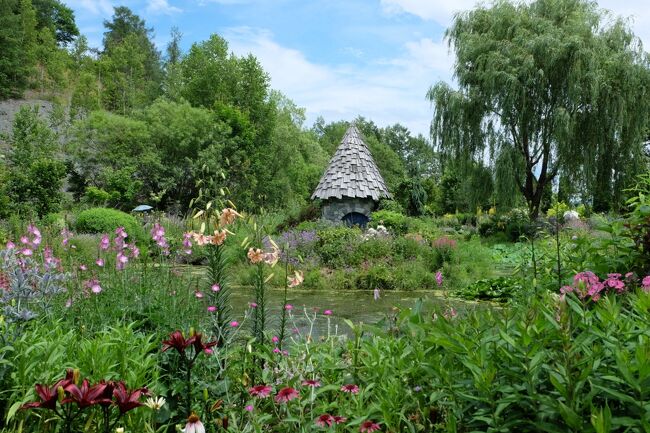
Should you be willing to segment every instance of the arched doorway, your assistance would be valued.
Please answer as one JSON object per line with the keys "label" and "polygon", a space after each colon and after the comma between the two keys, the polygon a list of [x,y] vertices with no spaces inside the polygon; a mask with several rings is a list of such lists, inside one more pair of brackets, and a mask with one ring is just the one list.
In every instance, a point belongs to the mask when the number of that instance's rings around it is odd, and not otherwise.
{"label": "arched doorway", "polygon": [[356,212],[351,212],[343,216],[341,220],[348,226],[358,226],[362,228],[366,228],[369,219],[366,215]]}

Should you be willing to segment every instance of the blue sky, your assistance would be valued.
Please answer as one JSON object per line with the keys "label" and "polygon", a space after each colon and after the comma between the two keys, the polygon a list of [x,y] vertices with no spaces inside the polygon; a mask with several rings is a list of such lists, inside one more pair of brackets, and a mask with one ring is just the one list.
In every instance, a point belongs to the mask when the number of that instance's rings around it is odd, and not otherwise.
{"label": "blue sky", "polygon": [[[214,32],[228,39],[231,50],[240,55],[254,53],[270,76],[272,86],[306,109],[308,126],[320,115],[329,121],[365,116],[382,126],[398,123],[408,126],[413,132],[427,135],[433,109],[425,99],[426,90],[438,80],[450,81],[453,60],[442,37],[455,11],[473,7],[476,0],[164,0],[63,0],[74,9],[81,32],[87,36],[91,46],[100,46],[104,29],[102,23],[112,16],[113,6],[125,5],[141,16],[155,31],[155,42],[161,50],[166,46],[172,26],[178,27],[183,35],[183,48],[187,49],[194,42],[205,40]],[[645,4],[650,0],[600,0],[601,6],[612,10],[614,14],[632,18],[631,26],[641,38],[650,42],[650,8]]]}

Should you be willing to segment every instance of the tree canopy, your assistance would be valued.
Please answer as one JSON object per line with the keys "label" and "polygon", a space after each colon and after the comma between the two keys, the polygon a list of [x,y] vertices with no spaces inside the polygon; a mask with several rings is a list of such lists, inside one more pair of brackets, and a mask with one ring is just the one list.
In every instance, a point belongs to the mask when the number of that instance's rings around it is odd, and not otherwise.
{"label": "tree canopy", "polygon": [[[619,19],[612,22],[593,2],[585,0],[536,0],[530,3],[515,3],[499,0],[489,7],[482,6],[457,15],[446,35],[456,57],[454,74],[458,82],[458,90],[441,82],[431,87],[427,96],[434,105],[432,128],[435,143],[446,159],[483,161],[490,156],[499,162],[500,174],[505,174],[525,198],[531,216],[537,217],[544,192],[562,172],[574,177],[588,176],[608,185],[608,189],[599,189],[598,182],[584,182],[584,187],[594,205],[602,191],[621,191],[634,168],[648,124],[650,104],[650,78],[647,55],[625,23]],[[507,187],[499,185],[497,191],[509,191]]]}

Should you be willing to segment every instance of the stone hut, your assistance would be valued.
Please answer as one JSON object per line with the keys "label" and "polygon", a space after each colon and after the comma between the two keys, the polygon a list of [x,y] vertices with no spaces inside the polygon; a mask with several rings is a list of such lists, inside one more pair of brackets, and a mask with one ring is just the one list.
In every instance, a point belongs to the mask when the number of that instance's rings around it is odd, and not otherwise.
{"label": "stone hut", "polygon": [[361,133],[354,124],[349,127],[328,166],[311,198],[323,200],[322,218],[327,220],[365,227],[369,219],[370,213],[376,208],[378,201],[382,198],[392,198],[366,144],[361,137]]}

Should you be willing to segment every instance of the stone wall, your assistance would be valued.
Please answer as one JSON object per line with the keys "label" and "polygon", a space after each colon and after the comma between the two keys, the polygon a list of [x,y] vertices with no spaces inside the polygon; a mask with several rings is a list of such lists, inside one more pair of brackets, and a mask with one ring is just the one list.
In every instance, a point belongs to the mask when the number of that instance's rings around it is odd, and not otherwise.
{"label": "stone wall", "polygon": [[328,220],[335,222],[341,222],[342,218],[349,213],[354,212],[360,213],[369,217],[371,212],[375,209],[376,203],[370,198],[363,199],[359,198],[345,198],[343,199],[334,199],[325,201],[322,206],[322,218]]}

